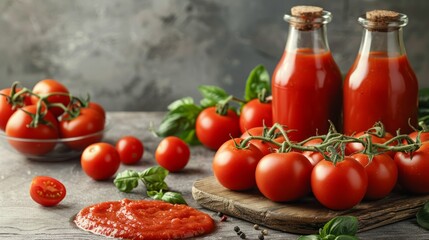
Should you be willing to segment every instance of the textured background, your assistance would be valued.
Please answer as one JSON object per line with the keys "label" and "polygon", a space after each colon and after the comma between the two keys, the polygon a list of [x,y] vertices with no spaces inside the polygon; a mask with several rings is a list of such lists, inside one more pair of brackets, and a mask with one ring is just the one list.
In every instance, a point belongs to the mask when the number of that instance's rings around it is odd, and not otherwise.
{"label": "textured background", "polygon": [[422,86],[428,87],[429,61],[429,32],[427,27],[429,23],[429,1],[423,0],[372,1],[368,0],[318,1],[254,0],[105,0],[0,0],[0,88],[9,87],[13,81],[21,81],[26,87],[31,87],[39,80],[49,77],[62,81],[73,93],[80,95],[91,94],[93,100],[101,103],[109,110],[164,110],[171,101],[189,95],[199,100],[198,85],[218,85],[238,96],[243,95],[244,83],[250,70],[258,64],[263,64],[272,72],[284,49],[288,26],[283,20],[284,13],[289,12],[291,6],[301,4],[312,4],[321,6],[333,13],[334,19],[328,26],[330,47],[338,64],[343,72],[347,72],[357,54],[363,30],[356,20],[365,11],[375,9],[389,9],[408,14],[410,21],[404,32],[405,43],[410,60]]}

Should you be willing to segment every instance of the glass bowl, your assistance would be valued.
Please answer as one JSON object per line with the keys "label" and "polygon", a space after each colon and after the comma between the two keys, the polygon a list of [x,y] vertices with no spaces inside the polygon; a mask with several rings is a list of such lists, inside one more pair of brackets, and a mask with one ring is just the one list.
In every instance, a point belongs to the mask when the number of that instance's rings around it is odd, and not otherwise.
{"label": "glass bowl", "polygon": [[0,144],[2,148],[10,150],[20,154],[31,160],[40,161],[51,161],[49,162],[63,161],[78,158],[86,147],[93,143],[100,142],[103,138],[104,135],[109,128],[108,122],[106,118],[106,123],[104,129],[98,132],[77,137],[53,139],[32,139],[11,137],[6,135],[4,131],[0,131]]}

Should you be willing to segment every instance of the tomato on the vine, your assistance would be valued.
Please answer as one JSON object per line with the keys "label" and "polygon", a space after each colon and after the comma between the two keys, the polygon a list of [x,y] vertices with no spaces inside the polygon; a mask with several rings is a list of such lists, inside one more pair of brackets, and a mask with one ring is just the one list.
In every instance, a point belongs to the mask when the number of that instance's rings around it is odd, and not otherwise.
{"label": "tomato on the vine", "polygon": [[89,145],[83,152],[81,156],[81,165],[84,172],[89,176],[95,180],[105,180],[111,178],[115,174],[118,169],[120,165],[120,157],[115,147],[107,143],[100,142]]}
{"label": "tomato on the vine", "polygon": [[[64,105],[66,108],[70,102],[69,90],[61,83],[59,81],[52,79],[45,79],[38,82],[32,89],[33,93],[39,95],[40,97],[44,97],[48,96],[46,100],[50,103],[58,103]],[[57,117],[61,115],[65,111],[60,107],[53,106],[48,108],[53,114],[53,115]],[[39,97],[35,95],[32,95],[31,98],[32,103],[35,104],[39,101]]]}
{"label": "tomato on the vine", "polygon": [[261,193],[270,200],[278,202],[293,201],[303,197],[310,193],[311,189],[310,184],[311,174],[313,167],[306,157],[300,153],[294,152],[289,152],[287,153],[272,153],[265,156],[260,160],[256,168],[256,184]]}
{"label": "tomato on the vine", "polygon": [[[40,117],[37,124],[34,124],[32,115],[36,115],[37,111],[37,105],[31,105],[23,107],[11,115],[6,126],[6,135],[12,138],[7,141],[18,151],[25,154],[38,155],[42,155],[51,151],[56,145],[55,141],[42,141],[45,140],[54,140],[59,137],[57,120],[50,112],[45,109],[42,109]],[[22,139],[12,139],[14,138],[24,138]],[[27,141],[24,139],[32,139]],[[41,140],[40,142],[36,140]]]}
{"label": "tomato on the vine", "polygon": [[61,118],[59,126],[60,126],[60,136],[63,138],[70,138],[79,137],[87,135],[91,135],[83,138],[64,142],[68,147],[75,150],[82,150],[91,144],[98,142],[102,139],[103,135],[101,132],[104,128],[105,123],[105,119],[100,113],[93,109],[89,108],[80,108],[78,116],[72,116],[67,113],[64,114]]}
{"label": "tomato on the vine", "polygon": [[120,156],[120,159],[122,163],[127,164],[135,164],[140,161],[143,155],[144,151],[144,147],[142,142],[137,138],[133,136],[125,136],[123,137],[117,141],[116,146],[115,146]]}
{"label": "tomato on the vine", "polygon": [[231,190],[246,190],[256,186],[255,172],[258,163],[263,156],[260,150],[249,142],[247,148],[238,148],[236,144],[240,144],[243,140],[239,138],[227,140],[219,149],[214,156],[212,164],[214,175],[221,185]]}
{"label": "tomato on the vine", "polygon": [[106,114],[105,110],[102,105],[99,104],[95,102],[89,102],[87,108],[93,109],[100,113],[103,117],[104,118],[106,118]]}
{"label": "tomato on the vine", "polygon": [[[321,152],[315,151],[305,151],[304,150],[303,155],[307,157],[308,159],[312,164],[314,166],[319,162],[324,159],[324,157]],[[315,146],[321,144],[323,141],[324,140],[320,138],[316,138],[314,139],[313,139],[304,143],[303,146],[307,147],[311,146]]]}
{"label": "tomato on the vine", "polygon": [[398,168],[398,184],[403,188],[408,191],[413,193],[424,194],[429,193],[429,143],[425,142],[420,148],[415,151],[411,153],[403,152],[397,152],[394,158],[394,160]]}
{"label": "tomato on the vine", "polygon": [[[261,140],[257,139],[253,139],[249,141],[249,142],[256,146],[263,154],[264,155],[275,152],[280,147],[275,144],[268,141]],[[248,130],[241,135],[240,138],[244,139],[249,137],[252,136],[262,136],[264,131],[264,127],[255,127]],[[278,139],[274,139],[275,142]]]}
{"label": "tomato on the vine", "polygon": [[[360,152],[364,150],[364,146],[361,143],[357,142],[352,142],[347,144],[346,143],[345,154],[348,155],[352,155],[352,154]],[[382,137],[378,137],[372,134],[370,134],[370,136],[372,143],[383,144],[393,138],[393,136],[391,133],[385,132],[385,135]],[[361,137],[367,133],[363,132],[360,132],[353,136],[357,138]],[[393,158],[396,152],[390,151],[386,153]],[[393,142],[388,145],[393,146],[397,143]]]}
{"label": "tomato on the vine", "polygon": [[[417,139],[418,136],[420,140],[420,142],[424,142],[429,141],[429,132],[421,131],[423,132],[415,131],[407,135],[414,141],[418,140]],[[404,140],[403,144],[407,144],[408,143]]]}
{"label": "tomato on the vine", "polygon": [[209,107],[200,112],[196,120],[196,135],[199,141],[205,146],[211,149],[216,150],[226,141],[233,137],[237,137],[241,135],[239,123],[239,116],[232,110],[228,108],[226,115],[221,115],[216,112],[216,107]]}
{"label": "tomato on the vine", "polygon": [[364,198],[372,200],[379,199],[387,196],[393,189],[397,183],[398,171],[396,164],[390,156],[386,154],[382,154],[374,155],[371,160],[367,154],[358,153],[350,156],[355,159],[362,164],[365,168],[368,178],[368,185],[366,193]]}
{"label": "tomato on the vine", "polygon": [[183,169],[188,163],[190,156],[190,151],[189,147],[183,140],[179,138],[174,136],[170,136],[165,138],[161,141],[156,149],[155,154],[155,158],[158,164],[162,167],[166,169],[171,172],[177,172]]}
{"label": "tomato on the vine", "polygon": [[54,178],[47,176],[37,176],[33,178],[30,187],[30,195],[33,200],[40,205],[48,207],[56,205],[63,200],[66,195],[66,188],[61,182]]}
{"label": "tomato on the vine", "polygon": [[367,175],[364,167],[356,160],[350,157],[346,157],[341,161],[334,164],[333,162],[325,160],[320,161],[313,169],[311,176],[311,187],[314,195],[319,202],[326,207],[335,210],[342,210],[349,209],[356,205],[364,198],[368,183]]}
{"label": "tomato on the vine", "polygon": [[[4,131],[6,127],[7,122],[12,114],[19,108],[24,106],[27,105],[31,105],[31,101],[29,97],[27,96],[20,97],[19,102],[13,103],[12,103],[10,98],[11,96],[12,89],[11,88],[8,88],[0,90],[0,129]],[[17,89],[14,91],[18,91],[21,89]]]}
{"label": "tomato on the vine", "polygon": [[262,102],[257,98],[252,100],[251,100],[244,105],[241,111],[240,116],[240,127],[241,133],[245,133],[248,130],[255,127],[260,127],[264,126],[271,127],[273,123],[272,116],[272,106],[271,102]]}

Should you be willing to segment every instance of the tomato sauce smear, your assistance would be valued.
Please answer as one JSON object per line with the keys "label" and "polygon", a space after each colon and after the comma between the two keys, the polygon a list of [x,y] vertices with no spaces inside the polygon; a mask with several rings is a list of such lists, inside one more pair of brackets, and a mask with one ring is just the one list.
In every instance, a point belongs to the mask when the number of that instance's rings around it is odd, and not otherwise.
{"label": "tomato sauce smear", "polygon": [[198,236],[212,232],[215,227],[213,219],[207,214],[186,205],[178,204],[172,204],[160,201],[152,200],[136,200],[125,199],[118,201],[112,201],[99,203],[82,209],[77,215],[74,221],[77,226],[82,229],[100,235],[117,238],[132,239],[170,239],[189,238]]}

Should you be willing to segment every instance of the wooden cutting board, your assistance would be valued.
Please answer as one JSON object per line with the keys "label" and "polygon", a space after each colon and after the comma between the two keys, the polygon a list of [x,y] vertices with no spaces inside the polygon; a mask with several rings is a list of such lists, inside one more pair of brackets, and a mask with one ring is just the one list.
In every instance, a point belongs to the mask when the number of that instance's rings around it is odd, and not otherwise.
{"label": "wooden cutting board", "polygon": [[293,203],[276,203],[267,199],[257,190],[242,192],[238,192],[229,190],[220,185],[214,176],[195,181],[192,190],[193,198],[202,206],[211,210],[219,212],[255,223],[274,229],[297,234],[310,234],[317,233],[319,228],[332,218],[341,215],[352,215],[357,217],[359,221],[359,231],[364,231],[413,217],[425,202],[429,200],[429,195],[419,196],[413,196],[397,193],[392,193],[387,197],[383,199],[375,201],[365,201],[356,206],[352,209],[344,211],[334,211],[326,208],[319,204],[315,198],[311,196]]}

